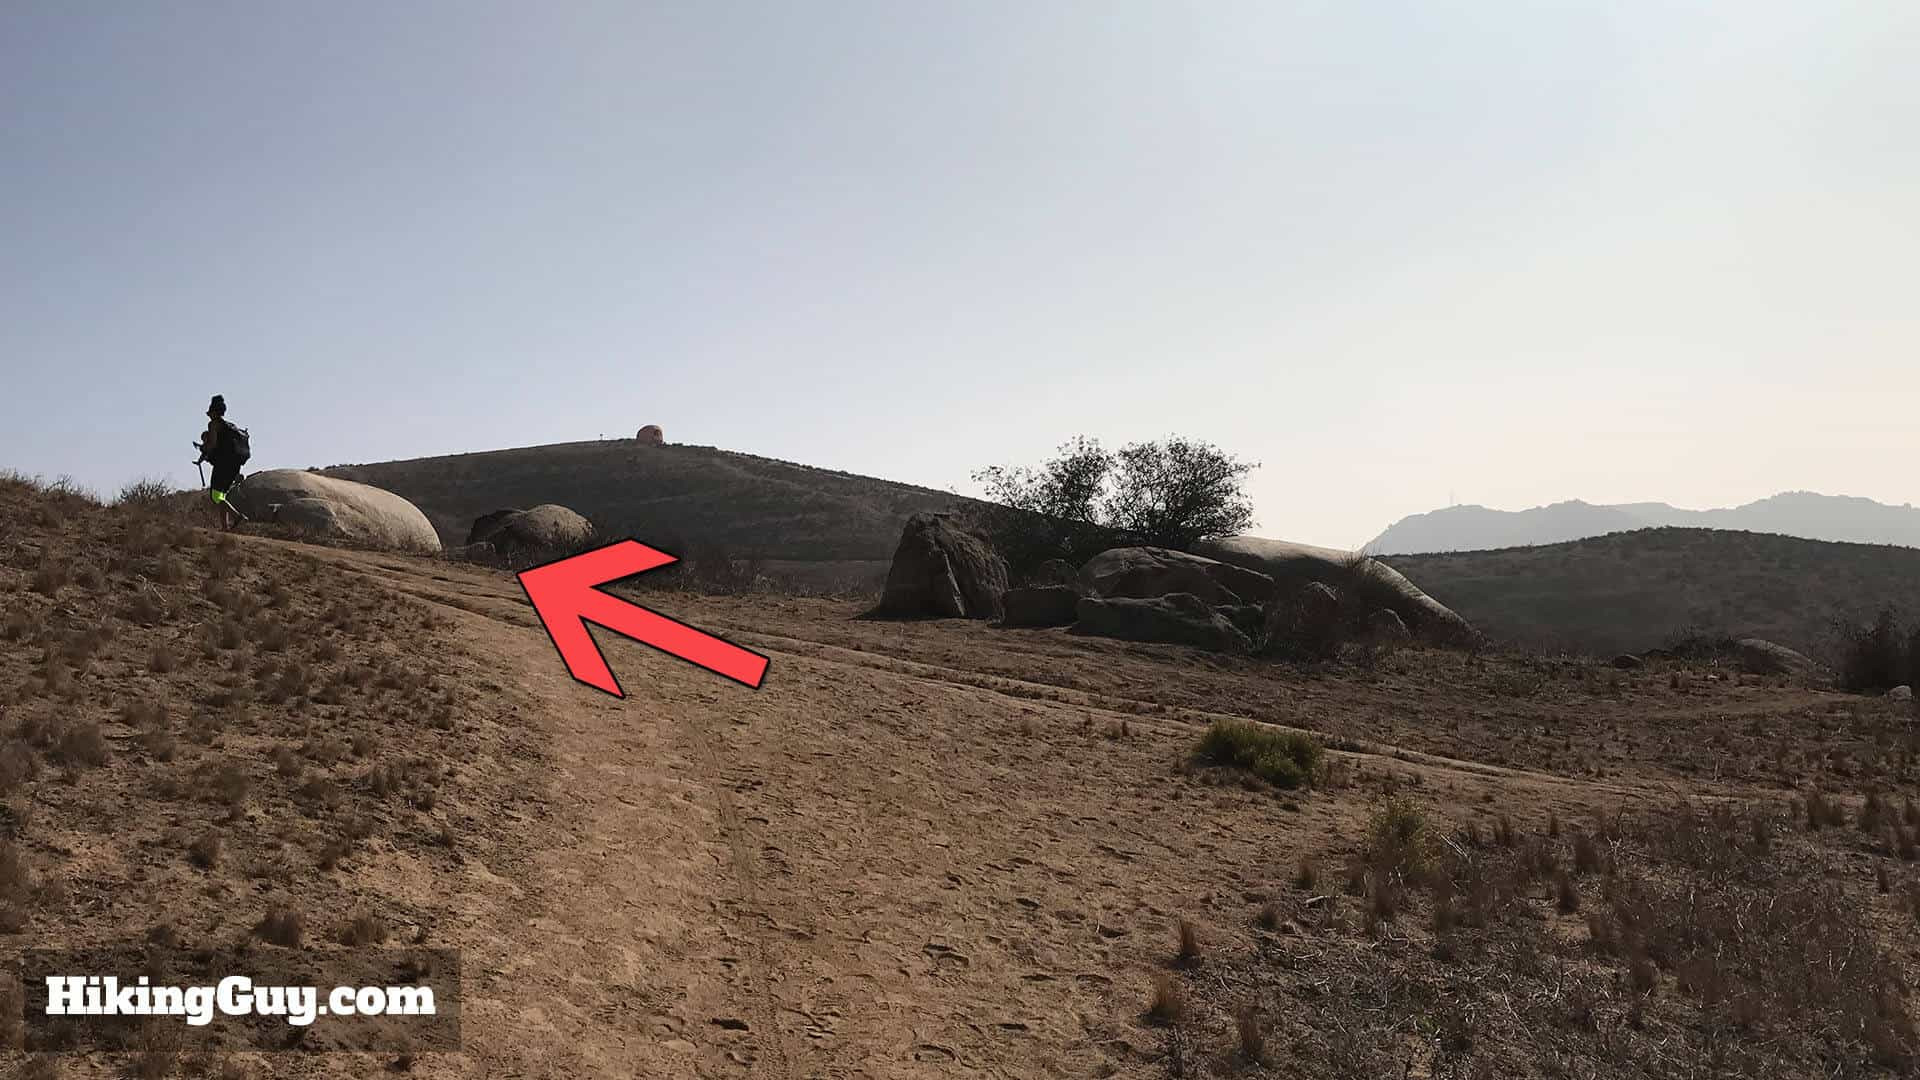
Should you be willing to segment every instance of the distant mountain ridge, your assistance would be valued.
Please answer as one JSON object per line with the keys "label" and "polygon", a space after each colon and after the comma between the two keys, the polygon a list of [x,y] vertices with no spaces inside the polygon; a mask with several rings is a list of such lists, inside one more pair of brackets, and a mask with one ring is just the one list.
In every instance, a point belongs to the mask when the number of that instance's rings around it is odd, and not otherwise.
{"label": "distant mountain ridge", "polygon": [[1365,546],[1374,554],[1411,554],[1486,550],[1554,544],[1634,530],[1663,526],[1757,532],[1824,541],[1920,547],[1920,507],[1883,504],[1870,499],[1799,491],[1778,494],[1733,508],[1689,510],[1658,502],[1599,505],[1574,500],[1518,511],[1503,511],[1476,505],[1457,506],[1402,518]]}

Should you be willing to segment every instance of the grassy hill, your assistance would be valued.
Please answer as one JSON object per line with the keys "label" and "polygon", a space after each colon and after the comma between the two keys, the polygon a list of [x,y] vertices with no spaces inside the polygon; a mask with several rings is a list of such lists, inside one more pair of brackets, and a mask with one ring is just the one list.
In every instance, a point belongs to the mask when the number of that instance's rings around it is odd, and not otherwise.
{"label": "grassy hill", "polygon": [[1826,647],[1831,619],[1837,615],[1862,616],[1889,602],[1907,611],[1920,611],[1920,548],[1807,540],[1772,534],[1688,528],[1656,528],[1535,547],[1388,557],[1386,561],[1496,638],[1517,643],[1607,653],[1638,650],[1657,645],[1674,630],[1697,628],[1764,637],[1817,655]]}
{"label": "grassy hill", "polygon": [[957,508],[972,501],[950,493],[701,446],[647,445],[628,439],[560,444],[327,468],[325,474],[368,483],[397,493],[419,505],[447,544],[462,544],[475,517],[499,509],[558,502],[585,515],[605,534],[635,536],[673,549],[673,545],[723,548],[736,557],[813,562],[890,559],[905,518],[917,511]]}

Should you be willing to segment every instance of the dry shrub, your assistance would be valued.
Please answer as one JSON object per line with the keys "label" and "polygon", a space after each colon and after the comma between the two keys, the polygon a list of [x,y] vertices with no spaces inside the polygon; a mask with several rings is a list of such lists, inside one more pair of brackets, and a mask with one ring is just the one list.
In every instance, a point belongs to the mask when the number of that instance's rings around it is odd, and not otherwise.
{"label": "dry shrub", "polygon": [[1176,979],[1165,973],[1158,973],[1153,977],[1146,1016],[1150,1021],[1163,1024],[1179,1024],[1188,1016],[1188,1007],[1184,993]]}
{"label": "dry shrub", "polygon": [[32,591],[48,597],[54,597],[61,588],[72,582],[73,573],[71,564],[46,555],[38,565],[30,585]]}
{"label": "dry shrub", "polygon": [[371,912],[358,912],[342,926],[335,938],[340,944],[354,947],[377,945],[385,941],[387,936],[385,925]]}
{"label": "dry shrub", "polygon": [[49,756],[57,763],[76,768],[83,767],[97,767],[105,764],[109,759],[108,747],[99,724],[94,721],[85,721],[67,727],[51,750]]}
{"label": "dry shrub", "polygon": [[1236,1029],[1240,1054],[1247,1062],[1257,1065],[1264,1063],[1266,1055],[1265,1036],[1258,1014],[1252,1007],[1244,1007],[1236,1013]]}
{"label": "dry shrub", "polygon": [[272,944],[288,948],[299,948],[304,936],[304,921],[297,913],[285,907],[277,906],[271,909],[254,928],[255,935]]}
{"label": "dry shrub", "polygon": [[1176,959],[1182,964],[1191,965],[1198,962],[1202,955],[1202,948],[1197,929],[1191,922],[1183,918],[1178,921],[1177,932],[1178,946]]}

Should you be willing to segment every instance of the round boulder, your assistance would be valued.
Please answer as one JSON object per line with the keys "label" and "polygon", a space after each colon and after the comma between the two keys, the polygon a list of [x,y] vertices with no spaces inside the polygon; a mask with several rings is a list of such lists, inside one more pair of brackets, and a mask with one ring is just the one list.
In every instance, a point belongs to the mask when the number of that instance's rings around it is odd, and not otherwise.
{"label": "round boulder", "polygon": [[251,520],[283,524],[358,546],[412,552],[440,552],[440,538],[424,514],[409,501],[396,494],[369,485],[295,469],[267,470],[247,476],[232,497],[236,506]]}
{"label": "round boulder", "polygon": [[1765,639],[1755,638],[1743,638],[1735,641],[1735,653],[1740,666],[1746,673],[1761,675],[1783,675],[1795,678],[1817,679],[1825,675],[1824,669],[1813,659],[1793,649]]}
{"label": "round boulder", "polygon": [[658,446],[664,444],[664,434],[661,426],[649,424],[640,428],[636,434],[636,440],[643,444]]}
{"label": "round boulder", "polygon": [[583,547],[593,539],[595,531],[588,519],[568,508],[555,504],[544,504],[525,510],[497,511],[477,519],[469,535],[469,543],[488,543],[500,551],[555,550]]}
{"label": "round boulder", "polygon": [[1186,592],[1212,605],[1267,602],[1275,596],[1274,581],[1263,573],[1181,551],[1156,547],[1111,548],[1094,557],[1079,571],[1079,582],[1088,592],[1099,597],[1143,599]]}
{"label": "round boulder", "polygon": [[1072,632],[1142,642],[1157,642],[1187,645],[1213,651],[1244,653],[1252,647],[1249,639],[1227,619],[1193,594],[1175,593],[1152,598],[1118,598],[1080,597],[1077,608],[1077,620]]}

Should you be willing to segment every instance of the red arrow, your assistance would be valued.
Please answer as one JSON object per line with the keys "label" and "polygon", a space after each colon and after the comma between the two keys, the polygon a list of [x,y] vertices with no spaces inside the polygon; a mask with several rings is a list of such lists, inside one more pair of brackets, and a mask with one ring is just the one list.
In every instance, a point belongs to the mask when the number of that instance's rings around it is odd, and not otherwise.
{"label": "red arrow", "polygon": [[759,688],[768,665],[768,658],[598,589],[603,584],[674,563],[676,557],[632,540],[625,540],[521,572],[518,578],[573,678],[619,698],[625,696],[585,624],[590,622],[720,674],[752,688]]}

